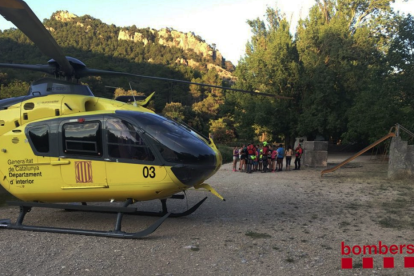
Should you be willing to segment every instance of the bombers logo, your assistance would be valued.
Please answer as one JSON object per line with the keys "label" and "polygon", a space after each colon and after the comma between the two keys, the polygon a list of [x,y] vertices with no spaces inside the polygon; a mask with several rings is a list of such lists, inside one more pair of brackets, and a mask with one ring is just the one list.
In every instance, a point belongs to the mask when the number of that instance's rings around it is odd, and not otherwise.
{"label": "bombers logo", "polygon": [[[398,244],[387,245],[380,241],[376,244],[366,245],[355,245],[353,246],[347,245],[342,240],[341,245],[341,256],[350,256],[354,255],[357,256],[362,255],[362,269],[374,269],[374,257],[365,257],[368,255],[383,255],[382,263],[383,263],[383,268],[394,268],[394,255],[410,255],[404,257],[404,268],[414,268],[414,257],[412,256],[414,253],[414,244]],[[353,257],[343,257],[341,260],[342,266],[341,264],[342,269],[353,269]],[[392,255],[386,257],[385,255]]]}
{"label": "bombers logo", "polygon": [[76,183],[91,183],[93,182],[92,173],[92,166],[91,161],[77,161],[76,160],[75,165]]}

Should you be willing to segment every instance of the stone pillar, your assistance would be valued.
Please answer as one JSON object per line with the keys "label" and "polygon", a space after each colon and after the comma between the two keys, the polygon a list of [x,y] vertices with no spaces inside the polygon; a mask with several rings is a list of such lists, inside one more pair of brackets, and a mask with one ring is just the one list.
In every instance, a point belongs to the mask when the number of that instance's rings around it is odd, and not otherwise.
{"label": "stone pillar", "polygon": [[402,141],[400,137],[393,137],[391,142],[389,158],[388,175],[389,178],[403,178],[408,177],[412,175],[414,171],[414,145],[408,145],[407,141]]}
{"label": "stone pillar", "polygon": [[302,146],[303,147],[304,142],[307,141],[307,137],[305,136],[303,137],[297,137],[295,138],[295,142],[293,146],[293,149],[296,149],[300,143]]}
{"label": "stone pillar", "polygon": [[327,167],[328,146],[328,142],[326,141],[306,141],[303,143],[304,153],[302,157],[303,163],[305,166],[314,167]]}

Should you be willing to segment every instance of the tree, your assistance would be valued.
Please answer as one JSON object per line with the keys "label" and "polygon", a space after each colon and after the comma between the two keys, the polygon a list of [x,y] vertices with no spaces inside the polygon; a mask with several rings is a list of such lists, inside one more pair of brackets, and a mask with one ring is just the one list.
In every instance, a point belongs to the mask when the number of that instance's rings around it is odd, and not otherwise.
{"label": "tree", "polygon": [[[221,79],[215,71],[208,72],[207,65],[194,69],[189,66],[176,63],[177,59],[191,60],[200,64],[208,60],[202,54],[198,54],[191,50],[185,50],[178,47],[171,47],[159,44],[159,36],[157,31],[149,28],[141,29],[134,26],[122,28],[122,30],[127,30],[130,35],[139,35],[143,41],[125,40],[117,40],[121,28],[113,25],[104,24],[99,20],[89,16],[74,17],[71,21],[63,22],[52,17],[43,21],[45,25],[61,47],[66,55],[78,58],[90,68],[127,72],[133,74],[152,76],[190,81],[197,78],[202,82],[221,85]],[[139,79],[133,88],[148,94],[155,91],[156,95],[151,103],[156,112],[162,112],[168,102],[178,102],[185,106],[207,98],[211,93],[213,97],[207,101],[218,101],[218,105],[224,101],[220,91],[213,89],[193,89],[186,85],[147,79]],[[0,62],[5,63],[44,64],[50,57],[44,56],[40,51],[20,30],[11,29],[0,32]],[[126,77],[90,77],[81,81],[88,84],[95,95],[109,98],[113,97],[113,91],[108,90],[104,86],[125,87],[130,79]],[[7,79],[0,78],[0,82],[6,87],[12,79],[19,79],[23,82],[30,82],[36,79],[33,72],[0,69],[9,74]],[[186,117],[185,120],[194,121],[194,125],[202,126],[201,131],[208,132],[208,121],[216,115],[208,114],[193,114],[195,117]],[[223,68],[222,59],[218,58],[214,61]],[[45,74],[36,73],[43,78]],[[210,102],[205,106],[211,106]]]}
{"label": "tree", "polygon": [[[202,87],[200,85],[196,85],[192,84],[190,86],[190,93],[193,99],[193,103],[194,103],[200,99],[202,95]],[[194,78],[196,79],[192,79],[191,82],[200,83],[202,82],[201,78]]]}
{"label": "tree", "polygon": [[210,120],[210,134],[212,134],[215,142],[224,143],[233,141],[235,137],[234,131],[227,126],[227,124],[223,118],[220,118],[216,120]]}
{"label": "tree", "polygon": [[19,81],[18,80],[14,80],[7,85],[1,84],[0,89],[1,93],[0,94],[0,98],[2,99],[14,97],[23,96],[27,94],[30,85],[28,83]]}
{"label": "tree", "polygon": [[[246,47],[246,53],[245,57],[241,59],[235,73],[238,78],[236,82],[235,87],[242,89],[255,90],[277,95],[294,96],[298,94],[300,88],[298,87],[300,69],[299,58],[293,38],[289,31],[290,25],[284,14],[277,10],[268,7],[266,14],[266,23],[259,19],[251,20],[247,20],[252,30],[253,35]],[[295,101],[288,101],[265,97],[239,96],[237,102],[236,106],[239,106],[239,111],[235,110],[235,121],[240,123],[237,128],[237,132],[251,135],[246,139],[251,139],[255,134],[255,130],[251,126],[256,125],[256,129],[268,129],[275,133],[282,133],[288,138],[294,135],[294,128],[296,119],[295,112],[297,109]],[[279,117],[283,115],[283,119]]]}
{"label": "tree", "polygon": [[174,118],[172,119],[182,120],[185,118],[184,113],[184,108],[181,103],[171,102],[173,103],[167,103],[165,107],[162,112],[163,115],[169,117]]}
{"label": "tree", "polygon": [[387,28],[387,43],[388,47],[380,49],[386,49],[384,56],[379,65],[366,72],[370,77],[371,81],[369,86],[365,89],[361,90],[355,99],[354,105],[348,110],[349,118],[348,129],[344,137],[348,140],[353,141],[366,141],[373,142],[386,134],[395,123],[399,123],[411,130],[414,129],[414,124],[412,119],[414,116],[414,91],[412,87],[412,81],[414,78],[414,22],[411,14],[405,17],[395,16],[393,22],[386,22],[389,24],[396,24],[396,28]]}
{"label": "tree", "polygon": [[135,90],[127,90],[127,91],[122,88],[116,88],[114,92],[114,98],[116,98],[120,96],[145,96],[145,93],[139,92],[138,92]]}
{"label": "tree", "polygon": [[298,131],[300,135],[321,135],[326,138],[339,139],[346,134],[350,119],[348,110],[354,105],[354,101],[362,92],[373,88],[372,81],[379,81],[376,76],[382,55],[378,48],[379,38],[374,35],[372,28],[378,25],[378,19],[382,13],[390,12],[390,0],[360,0],[356,1],[346,0],[326,0],[318,2],[311,10],[307,19],[300,21],[297,31],[297,46],[304,70],[301,78],[303,90],[301,96],[301,114],[299,118]]}
{"label": "tree", "polygon": [[388,60],[390,66],[389,70],[392,81],[392,88],[394,92],[394,99],[398,101],[398,105],[401,112],[399,118],[397,118],[399,123],[413,130],[414,128],[414,90],[413,86],[414,72],[414,18],[409,13],[407,16],[399,19],[398,30],[398,35],[393,40],[389,49]]}

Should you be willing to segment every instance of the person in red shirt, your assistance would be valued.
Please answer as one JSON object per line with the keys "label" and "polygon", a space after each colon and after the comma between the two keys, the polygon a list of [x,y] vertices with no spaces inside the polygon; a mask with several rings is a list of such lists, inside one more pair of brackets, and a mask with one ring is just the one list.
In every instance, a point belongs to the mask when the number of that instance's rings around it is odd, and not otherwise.
{"label": "person in red shirt", "polygon": [[295,169],[293,170],[300,170],[301,165],[300,164],[300,160],[302,156],[303,152],[303,148],[302,150],[301,145],[300,143],[297,148],[295,150]]}
{"label": "person in red shirt", "polygon": [[254,159],[256,158],[256,151],[255,147],[253,143],[250,143],[248,147],[247,148],[248,158],[247,162],[247,166],[246,173],[251,173],[253,168],[252,169]]}
{"label": "person in red shirt", "polygon": [[264,173],[268,171],[268,162],[267,157],[269,149],[269,148],[266,141],[263,142],[262,154],[262,158],[263,168],[262,173]]}

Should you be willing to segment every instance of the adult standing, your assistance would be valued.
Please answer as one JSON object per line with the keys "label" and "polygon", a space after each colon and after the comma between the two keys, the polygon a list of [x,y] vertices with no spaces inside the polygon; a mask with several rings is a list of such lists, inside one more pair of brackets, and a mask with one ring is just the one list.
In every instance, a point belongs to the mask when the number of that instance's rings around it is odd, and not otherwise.
{"label": "adult standing", "polygon": [[246,171],[247,163],[247,147],[244,145],[243,145],[240,151],[240,157],[241,155],[240,162],[240,167],[242,172],[245,171]]}
{"label": "adult standing", "polygon": [[262,172],[267,172],[268,168],[268,162],[267,157],[269,149],[269,148],[266,141],[263,142],[262,154],[262,158],[263,168]]}
{"label": "adult standing", "polygon": [[272,170],[272,148],[270,145],[269,148],[267,155],[268,169],[269,172],[273,171]]}
{"label": "adult standing", "polygon": [[276,149],[273,147],[271,147],[271,152],[272,150],[271,157],[271,164],[272,172],[275,172],[276,171],[276,167],[277,159],[276,161],[277,153],[277,149]]}
{"label": "adult standing", "polygon": [[258,157],[259,163],[259,169],[257,170],[262,171],[263,167],[263,159],[262,161],[263,155],[263,149],[258,149],[257,153],[258,152],[259,159]]}
{"label": "adult standing", "polygon": [[253,164],[254,160],[256,157],[256,151],[255,147],[253,143],[250,143],[248,147],[247,148],[247,152],[248,156],[247,165],[246,173],[252,173],[253,168]]}
{"label": "adult standing", "polygon": [[255,157],[253,161],[253,167],[252,171],[257,171],[258,167],[259,155],[259,150],[260,149],[256,148]]}
{"label": "adult standing", "polygon": [[291,160],[293,153],[292,147],[289,144],[288,148],[285,153],[286,159],[286,170],[290,170],[291,162]]}
{"label": "adult standing", "polygon": [[239,158],[239,150],[237,146],[233,148],[233,171],[235,172],[237,167],[237,163]]}
{"label": "adult standing", "polygon": [[297,148],[295,150],[295,169],[293,170],[300,170],[301,165],[300,162],[303,152],[303,150],[301,146],[301,144],[299,144]]}
{"label": "adult standing", "polygon": [[279,144],[279,146],[277,150],[277,163],[278,171],[282,171],[283,164],[283,160],[285,151],[282,144]]}
{"label": "adult standing", "polygon": [[262,173],[266,173],[268,170],[268,164],[267,155],[264,154],[264,150],[262,153],[262,158],[263,168]]}

